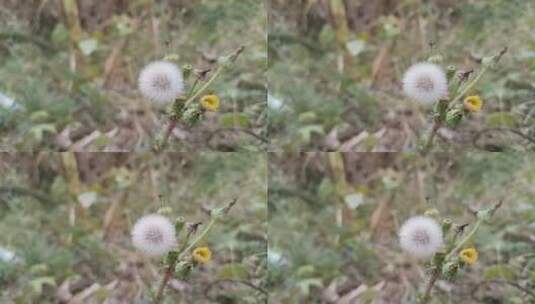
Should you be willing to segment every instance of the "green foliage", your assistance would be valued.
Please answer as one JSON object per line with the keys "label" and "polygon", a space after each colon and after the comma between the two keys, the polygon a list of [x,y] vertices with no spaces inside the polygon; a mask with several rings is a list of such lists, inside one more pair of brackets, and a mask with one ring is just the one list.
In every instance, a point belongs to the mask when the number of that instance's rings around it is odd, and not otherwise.
{"label": "green foliage", "polygon": [[[149,288],[161,281],[160,265],[136,252],[131,243],[130,232],[132,224],[139,216],[156,211],[162,207],[154,193],[161,194],[164,202],[172,212],[168,218],[182,217],[191,222],[202,222],[200,230],[208,224],[207,216],[202,209],[220,207],[237,197],[238,201],[223,221],[217,223],[206,238],[200,241],[200,246],[208,246],[213,254],[212,262],[194,270],[183,284],[188,284],[188,291],[175,293],[172,288],[168,288],[168,301],[180,303],[212,303],[214,298],[226,296],[235,303],[261,303],[267,295],[259,291],[265,288],[267,228],[266,191],[266,165],[264,156],[256,153],[204,153],[194,154],[167,153],[159,155],[139,153],[135,154],[90,153],[77,155],[78,172],[79,177],[99,175],[98,179],[90,181],[82,179],[79,192],[73,195],[69,176],[56,166],[61,163],[61,155],[53,153],[42,153],[43,159],[38,161],[22,154],[0,155],[0,167],[7,168],[0,180],[0,249],[13,252],[15,257],[7,262],[0,258],[0,285],[2,302],[41,303],[54,303],[58,301],[57,293],[61,286],[74,295],[81,293],[93,284],[99,284],[101,288],[91,298],[98,302],[113,298],[123,302],[142,301],[149,298]],[[38,191],[52,198],[53,204],[49,205],[30,194]],[[107,221],[111,207],[118,202],[112,222]],[[15,185],[25,188],[26,192],[8,190]],[[104,287],[117,280],[122,283],[111,289]],[[33,173],[41,178],[36,184],[32,182]],[[141,294],[127,292],[133,288],[140,290]],[[127,192],[126,200],[121,196]]]}
{"label": "green foliage", "polygon": [[409,153],[354,153],[340,154],[344,160],[346,181],[350,190],[339,192],[335,185],[339,183],[332,175],[333,169],[325,154],[275,154],[270,159],[270,220],[269,231],[270,249],[268,253],[269,281],[273,301],[280,303],[320,303],[327,298],[339,300],[361,288],[359,296],[351,299],[371,303],[376,301],[411,303],[424,291],[412,287],[427,281],[431,265],[417,262],[401,251],[397,234],[400,223],[411,216],[422,214],[432,208],[455,223],[470,223],[462,237],[472,229],[475,219],[470,210],[485,210],[503,199],[503,205],[494,215],[491,221],[481,226],[474,237],[470,238],[466,246],[473,246],[479,251],[479,259],[476,264],[461,268],[448,284],[450,291],[444,294],[436,287],[433,304],[451,301],[467,302],[471,291],[477,299],[489,298],[502,303],[520,303],[531,300],[530,294],[509,284],[509,282],[528,289],[535,284],[533,277],[535,247],[530,239],[534,236],[535,204],[531,183],[535,179],[533,154],[509,153],[468,153],[460,154],[436,153],[425,156]]}
{"label": "green foliage", "polygon": [[[362,3],[347,2],[347,21],[350,33],[345,41],[337,42],[335,24],[327,6],[313,2],[290,4],[276,0],[271,13],[268,80],[271,95],[284,103],[283,110],[269,111],[272,146],[294,151],[307,150],[335,150],[348,147],[353,151],[397,151],[418,149],[419,138],[424,137],[433,120],[428,107],[411,104],[400,91],[400,81],[406,68],[415,62],[424,61],[429,57],[442,58],[444,64],[454,62],[459,70],[474,69],[475,75],[483,67],[480,63],[483,56],[495,53],[506,46],[510,49],[497,66],[492,68],[479,82],[477,89],[466,93],[481,95],[484,109],[475,115],[466,116],[457,128],[443,131],[453,135],[437,140],[436,150],[449,150],[451,144],[467,149],[473,148],[472,143],[478,132],[497,127],[511,128],[532,138],[535,133],[533,126],[532,82],[535,77],[533,50],[533,24],[535,9],[525,1],[494,0],[490,1],[461,1],[446,4],[440,1],[419,2],[409,1],[396,2],[391,8],[381,1],[368,6]],[[532,142],[517,134],[492,131],[481,142],[504,149],[533,150]],[[304,113],[315,113],[314,122],[295,119]],[[457,125],[460,114],[450,113],[450,127]],[[476,148],[488,149],[479,144]]]}
{"label": "green foliage", "polygon": [[[1,146],[14,150],[64,150],[78,141],[90,141],[83,149],[100,150],[120,150],[149,149],[157,131],[166,126],[153,119],[161,114],[159,109],[142,102],[137,92],[137,77],[141,68],[149,62],[176,53],[180,64],[191,64],[197,69],[214,68],[217,55],[227,53],[245,44],[246,50],[231,71],[219,78],[211,89],[222,99],[221,112],[240,117],[240,123],[232,126],[259,134],[263,133],[265,97],[266,38],[264,34],[267,24],[265,3],[257,0],[241,1],[199,1],[189,4],[182,2],[170,4],[141,1],[131,1],[107,17],[91,16],[86,12],[79,12],[83,30],[78,39],[72,39],[67,22],[54,13],[48,20],[17,18],[19,14],[30,12],[32,16],[44,15],[55,6],[50,3],[44,4],[39,8],[11,9],[10,5],[1,4],[0,58],[0,93],[14,99],[19,107],[15,109],[7,109],[0,105]],[[173,145],[172,150],[221,149],[207,141],[215,130],[228,128],[228,123],[219,121],[217,113],[206,120],[184,143]],[[218,145],[236,148],[246,146],[250,150],[260,150],[263,142],[244,132],[233,132],[233,137]],[[45,121],[38,123],[28,119],[33,113],[43,111],[49,116]],[[108,3],[88,0],[86,4],[98,11],[99,6],[107,7]],[[145,14],[150,5],[152,14]],[[157,30],[157,38],[152,31]]]}

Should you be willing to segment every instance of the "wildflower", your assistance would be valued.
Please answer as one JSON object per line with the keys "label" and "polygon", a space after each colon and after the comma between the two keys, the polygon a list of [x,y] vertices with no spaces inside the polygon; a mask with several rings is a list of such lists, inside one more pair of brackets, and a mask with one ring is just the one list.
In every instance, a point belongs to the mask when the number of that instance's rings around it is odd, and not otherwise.
{"label": "wildflower", "polygon": [[409,68],[405,73],[402,80],[403,86],[403,90],[407,96],[419,102],[426,103],[432,103],[446,97],[448,88],[446,75],[440,66],[430,63],[417,63]]}
{"label": "wildflower", "polygon": [[174,225],[172,224],[170,220],[163,216],[158,214],[150,214],[152,215],[147,215],[139,219],[134,226],[132,230],[132,239],[134,246],[148,256],[160,256],[165,254],[171,250],[176,244],[176,234]]}
{"label": "wildflower", "polygon": [[474,248],[465,248],[467,249],[463,249],[459,254],[459,258],[460,257],[462,261],[470,265],[475,263],[477,261],[478,257],[478,253],[476,249]]}
{"label": "wildflower", "polygon": [[174,64],[166,61],[157,61],[151,63],[144,67],[139,76],[138,83],[140,91],[146,98],[156,102],[164,103],[172,101],[179,97],[182,93],[183,95],[184,87],[182,71]]}
{"label": "wildflower", "polygon": [[399,234],[401,248],[407,252],[418,258],[428,258],[438,251],[443,244],[443,235],[441,226],[432,218],[424,216],[416,216],[409,219],[401,226]]}
{"label": "wildflower", "polygon": [[220,100],[218,96],[216,95],[206,95],[201,98],[200,103],[203,109],[209,111],[217,111],[219,108],[220,104]]}
{"label": "wildflower", "polygon": [[192,255],[194,260],[199,263],[207,263],[211,260],[212,254],[209,248],[207,247],[199,247],[194,250]]}
{"label": "wildflower", "polygon": [[464,99],[464,107],[467,111],[472,112],[477,112],[481,110],[483,103],[481,99],[478,95],[473,95],[475,96],[469,96]]}

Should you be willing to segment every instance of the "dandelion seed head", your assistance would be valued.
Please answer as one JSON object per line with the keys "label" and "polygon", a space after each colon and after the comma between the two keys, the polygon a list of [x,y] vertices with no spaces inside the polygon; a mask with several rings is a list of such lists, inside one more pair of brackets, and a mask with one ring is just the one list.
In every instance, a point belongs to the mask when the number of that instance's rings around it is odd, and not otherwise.
{"label": "dandelion seed head", "polygon": [[144,67],[139,76],[138,85],[141,92],[146,98],[153,101],[162,103],[171,102],[182,94],[183,95],[184,87],[182,71],[174,64],[166,61],[157,61],[151,63]]}
{"label": "dandelion seed head", "polygon": [[430,63],[417,63],[409,68],[405,73],[402,81],[404,93],[410,98],[423,103],[432,103],[437,101],[442,98],[446,97],[448,88],[446,75],[440,66]]}
{"label": "dandelion seed head", "polygon": [[135,247],[148,256],[160,256],[165,254],[171,250],[172,248],[176,246],[176,234],[174,225],[172,224],[170,220],[163,216],[158,214],[150,214],[152,215],[147,215],[139,219],[134,226],[132,230],[132,240]]}
{"label": "dandelion seed head", "polygon": [[401,226],[399,234],[401,247],[408,253],[418,258],[428,258],[438,251],[443,244],[443,235],[441,226],[432,218],[423,216],[416,216],[409,219]]}

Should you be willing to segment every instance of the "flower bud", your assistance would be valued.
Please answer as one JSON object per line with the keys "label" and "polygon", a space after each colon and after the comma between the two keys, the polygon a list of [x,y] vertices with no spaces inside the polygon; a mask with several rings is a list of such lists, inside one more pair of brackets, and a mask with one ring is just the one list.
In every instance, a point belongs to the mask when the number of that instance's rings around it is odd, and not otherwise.
{"label": "flower bud", "polygon": [[444,219],[442,222],[442,226],[443,234],[446,234],[450,229],[452,225],[452,220],[450,219]]}
{"label": "flower bud", "polygon": [[463,114],[462,110],[458,109],[452,109],[446,113],[446,122],[448,126],[453,128],[457,126],[461,121],[463,117]]}
{"label": "flower bud", "polygon": [[454,279],[458,271],[459,267],[459,262],[457,259],[456,261],[452,261],[445,263],[442,269],[442,274],[444,277],[445,278],[450,281]]}
{"label": "flower bud", "polygon": [[455,75],[457,70],[457,68],[453,65],[448,65],[446,73],[448,82],[450,82]]}
{"label": "flower bud", "polygon": [[183,71],[184,79],[188,79],[190,75],[192,75],[193,70],[193,66],[190,64],[186,64],[182,67]]}

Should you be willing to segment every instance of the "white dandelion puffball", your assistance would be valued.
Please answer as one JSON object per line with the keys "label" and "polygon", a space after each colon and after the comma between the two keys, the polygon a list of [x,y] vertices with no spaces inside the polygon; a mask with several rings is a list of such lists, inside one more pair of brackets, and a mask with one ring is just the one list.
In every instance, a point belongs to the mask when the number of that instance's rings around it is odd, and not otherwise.
{"label": "white dandelion puffball", "polygon": [[173,101],[183,93],[184,89],[183,75],[181,70],[174,64],[166,61],[157,61],[151,63],[144,67],[139,76],[138,83],[140,91],[146,98],[156,102],[164,103]]}
{"label": "white dandelion puffball", "polygon": [[416,216],[409,219],[401,226],[399,234],[401,247],[408,253],[418,258],[428,258],[438,251],[443,244],[443,234],[441,226],[432,218],[423,216]]}
{"label": "white dandelion puffball", "polygon": [[148,256],[162,256],[168,252],[176,246],[176,236],[175,227],[168,218],[158,214],[151,214],[142,217],[137,221],[132,230],[132,240],[135,247]]}
{"label": "white dandelion puffball", "polygon": [[437,101],[442,98],[446,97],[448,92],[448,87],[446,75],[441,67],[435,64],[429,63],[418,63],[411,66],[405,73],[402,80],[404,93],[409,97],[419,102],[426,103],[432,103]]}

